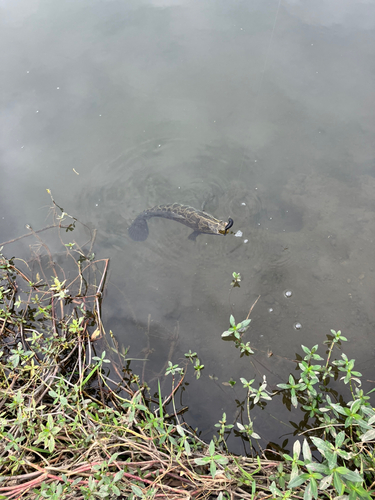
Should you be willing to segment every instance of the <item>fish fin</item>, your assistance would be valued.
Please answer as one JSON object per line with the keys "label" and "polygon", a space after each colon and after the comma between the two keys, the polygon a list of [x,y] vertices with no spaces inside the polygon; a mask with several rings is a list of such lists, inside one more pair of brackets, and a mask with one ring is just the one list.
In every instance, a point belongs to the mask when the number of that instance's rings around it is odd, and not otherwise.
{"label": "fish fin", "polygon": [[178,220],[182,219],[185,220],[185,217],[179,214],[174,213],[170,213],[172,214],[167,218],[169,218],[173,219]]}
{"label": "fish fin", "polygon": [[147,221],[145,218],[141,217],[137,217],[128,229],[128,233],[132,240],[137,241],[144,241],[147,239],[149,232]]}
{"label": "fish fin", "polygon": [[194,241],[196,241],[197,236],[202,233],[198,232],[200,231],[195,231],[189,235],[188,239]]}

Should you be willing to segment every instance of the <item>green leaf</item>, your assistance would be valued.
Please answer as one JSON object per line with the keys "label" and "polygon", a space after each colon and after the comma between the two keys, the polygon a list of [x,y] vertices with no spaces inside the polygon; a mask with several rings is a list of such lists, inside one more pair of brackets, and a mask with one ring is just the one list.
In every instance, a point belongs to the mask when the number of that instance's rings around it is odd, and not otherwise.
{"label": "green leaf", "polygon": [[301,444],[298,440],[294,442],[293,447],[293,457],[294,459],[298,459],[300,455],[301,449]]}
{"label": "green leaf", "polygon": [[240,328],[243,329],[247,328],[251,322],[251,319],[249,319],[242,321],[240,324]]}
{"label": "green leaf", "polygon": [[137,486],[132,484],[131,486],[133,493],[137,496],[141,498],[143,498],[143,493],[141,489]]}
{"label": "green leaf", "polygon": [[342,445],[345,439],[345,433],[346,432],[342,431],[336,436],[335,440],[335,444],[336,448],[341,448]]}
{"label": "green leaf", "polygon": [[316,499],[318,498],[318,492],[317,483],[315,479],[313,478],[311,478],[310,485],[312,497]]}
{"label": "green leaf", "polygon": [[289,389],[290,387],[290,385],[288,384],[277,384],[277,387],[281,389]]}
{"label": "green leaf", "polygon": [[323,478],[320,482],[319,484],[319,488],[320,490],[324,490],[328,488],[331,485],[333,476],[331,473],[331,475],[324,477]]}
{"label": "green leaf", "polygon": [[115,474],[115,475],[113,479],[113,482],[117,482],[118,481],[123,477],[124,473],[124,472],[125,471],[121,470],[119,471]]}
{"label": "green leaf", "polygon": [[375,440],[375,429],[373,429],[366,432],[366,433],[362,435],[360,439],[361,439],[362,442],[366,442]]}
{"label": "green leaf", "polygon": [[209,452],[211,456],[213,456],[215,452],[215,445],[213,440],[211,440],[209,447]]}
{"label": "green leaf", "polygon": [[230,317],[230,324],[232,327],[236,326],[235,319],[232,314]]}
{"label": "green leaf", "polygon": [[186,439],[184,442],[185,453],[187,456],[191,455],[191,449],[188,441]]}
{"label": "green leaf", "polygon": [[303,444],[302,450],[303,452],[303,456],[305,461],[310,461],[312,460],[312,456],[310,448],[306,439],[304,439]]}
{"label": "green leaf", "polygon": [[213,461],[211,461],[210,466],[210,471],[212,478],[214,478],[216,473],[217,468],[215,462]]}
{"label": "green leaf", "polygon": [[301,474],[302,475],[297,476],[289,482],[288,487],[289,488],[295,488],[299,486],[305,482],[309,479],[309,474],[305,473]]}
{"label": "green leaf", "polygon": [[328,474],[330,473],[330,469],[327,465],[315,462],[313,462],[305,465],[309,471],[314,471],[319,472],[324,474]]}
{"label": "green leaf", "polygon": [[298,404],[298,402],[295,391],[293,388],[291,391],[291,400],[293,407],[297,408]]}
{"label": "green leaf", "polygon": [[222,333],[221,336],[223,338],[225,338],[233,335],[233,332],[227,331],[226,331]]}
{"label": "green leaf", "polygon": [[318,449],[320,453],[322,453],[327,459],[326,455],[327,451],[328,453],[332,452],[332,445],[329,443],[319,438],[315,437],[311,437],[311,440],[313,443]]}
{"label": "green leaf", "polygon": [[360,407],[362,403],[361,400],[356,400],[351,407],[352,414],[353,413],[357,413],[357,412]]}
{"label": "green leaf", "polygon": [[355,483],[359,482],[362,483],[363,481],[363,477],[358,473],[350,470],[345,467],[337,467],[336,470],[338,473],[346,479],[350,481]]}
{"label": "green leaf", "polygon": [[212,460],[211,459],[210,457],[204,457],[202,458],[198,458],[194,459],[194,462],[198,465],[205,465]]}
{"label": "green leaf", "polygon": [[345,486],[340,477],[338,473],[335,471],[333,475],[333,481],[336,492],[340,495],[343,493]]}

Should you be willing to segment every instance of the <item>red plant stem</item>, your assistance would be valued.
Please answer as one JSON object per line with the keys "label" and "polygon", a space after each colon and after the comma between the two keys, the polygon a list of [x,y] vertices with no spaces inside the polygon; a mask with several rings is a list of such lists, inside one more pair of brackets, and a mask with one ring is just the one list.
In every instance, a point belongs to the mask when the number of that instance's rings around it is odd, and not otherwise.
{"label": "red plant stem", "polygon": [[169,401],[177,390],[182,383],[185,377],[185,375],[183,375],[180,380],[176,386],[173,390],[171,394],[167,397],[165,401],[164,401],[162,406],[164,407]]}

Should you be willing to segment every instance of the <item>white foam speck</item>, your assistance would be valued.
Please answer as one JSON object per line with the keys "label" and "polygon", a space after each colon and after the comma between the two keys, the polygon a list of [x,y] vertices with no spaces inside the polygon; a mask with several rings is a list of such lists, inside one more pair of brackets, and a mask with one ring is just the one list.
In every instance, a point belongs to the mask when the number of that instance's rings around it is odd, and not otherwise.
{"label": "white foam speck", "polygon": [[238,230],[235,234],[235,237],[242,237],[243,235],[242,231]]}

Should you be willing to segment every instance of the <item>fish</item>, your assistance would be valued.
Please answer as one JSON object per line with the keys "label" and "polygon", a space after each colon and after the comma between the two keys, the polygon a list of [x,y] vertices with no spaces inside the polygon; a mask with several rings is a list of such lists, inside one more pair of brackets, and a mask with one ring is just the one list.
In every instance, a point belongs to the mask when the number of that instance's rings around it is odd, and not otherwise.
{"label": "fish", "polygon": [[160,205],[147,209],[137,216],[128,229],[128,233],[131,239],[135,241],[145,241],[149,235],[148,220],[153,217],[160,217],[174,220],[194,230],[187,239],[195,241],[198,234],[204,234],[225,235],[233,225],[233,219],[229,218],[227,222],[220,220],[205,212],[196,209],[190,206],[174,203],[172,204]]}

